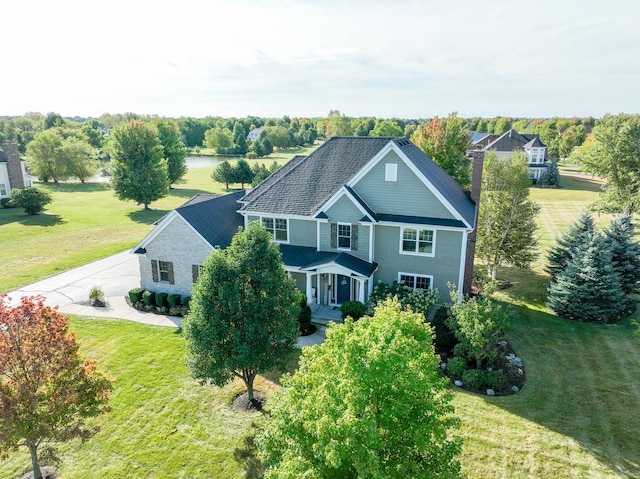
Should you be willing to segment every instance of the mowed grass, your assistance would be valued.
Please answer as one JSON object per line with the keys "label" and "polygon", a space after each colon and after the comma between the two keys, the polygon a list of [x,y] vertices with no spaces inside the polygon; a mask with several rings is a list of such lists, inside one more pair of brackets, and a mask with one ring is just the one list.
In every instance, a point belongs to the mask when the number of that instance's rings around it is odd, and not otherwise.
{"label": "mowed grass", "polygon": [[[634,336],[630,319],[611,325],[583,324],[556,317],[548,312],[544,303],[548,278],[541,269],[542,259],[532,272],[503,267],[499,275],[512,281],[514,286],[496,296],[514,309],[507,337],[524,361],[528,381],[520,393],[507,397],[486,397],[454,389],[454,404],[462,425],[459,433],[463,438],[462,467],[469,478],[595,478],[640,477],[640,447],[637,440],[640,429],[640,384],[636,375],[640,368],[640,339]],[[171,329],[156,328],[122,321],[72,318],[71,327],[77,331],[83,354],[98,360],[99,365],[116,379],[111,412],[95,421],[102,426],[102,432],[84,444],[74,441],[61,447],[63,477],[144,478],[150,477],[243,478],[242,466],[233,459],[234,450],[242,445],[242,437],[251,432],[251,424],[262,416],[232,410],[228,403],[243,386],[237,382],[224,388],[201,386],[190,377],[184,363],[185,347],[183,338]],[[532,189],[532,197],[541,204],[540,237],[549,244],[598,194],[588,182],[563,178],[563,189],[554,190]],[[0,477],[14,477],[29,466],[28,454],[23,451],[0,465]],[[260,378],[258,389],[268,392],[278,388],[278,374],[270,374]],[[599,217],[600,224],[606,225],[609,218]],[[637,312],[632,319],[640,320]]]}
{"label": "mowed grass", "polygon": [[[4,272],[0,277],[0,292],[6,292],[46,277],[127,249],[132,247],[150,231],[153,223],[197,193],[225,193],[224,185],[213,182],[210,177],[213,167],[189,170],[184,179],[171,190],[168,196],[152,203],[148,211],[130,201],[119,201],[107,183],[81,183],[37,184],[52,193],[53,200],[40,215],[27,216],[21,208],[0,210],[0,261]],[[266,159],[249,161],[264,161],[267,165],[274,160],[282,164],[296,154],[307,154],[315,148],[296,148],[275,153]]]}
{"label": "mowed grass", "polygon": [[[234,450],[243,445],[242,438],[251,428],[251,423],[259,419],[259,414],[233,410],[230,406],[231,399],[243,389],[242,383],[236,381],[225,387],[203,386],[189,376],[185,362],[185,340],[174,328],[152,327],[127,321],[71,317],[70,328],[76,330],[83,356],[97,359],[101,370],[109,374],[115,381],[110,403],[113,411],[93,421],[102,431],[83,444],[78,439],[62,445],[59,450],[62,463],[62,478],[146,478],[156,477],[185,478],[242,478],[242,465],[233,459]],[[0,462],[0,478],[15,478],[30,466],[29,454],[23,450]],[[269,381],[262,376],[256,378],[256,389],[269,393],[275,389],[279,375],[271,373]]]}

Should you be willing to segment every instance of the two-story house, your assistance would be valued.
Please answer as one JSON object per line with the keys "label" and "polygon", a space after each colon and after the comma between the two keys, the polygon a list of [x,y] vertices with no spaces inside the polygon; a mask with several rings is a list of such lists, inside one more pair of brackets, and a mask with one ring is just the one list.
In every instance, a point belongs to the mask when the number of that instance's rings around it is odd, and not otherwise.
{"label": "two-story house", "polygon": [[[258,220],[272,233],[274,242],[279,243],[285,267],[312,304],[338,305],[349,300],[366,301],[378,281],[389,283],[396,279],[416,289],[438,288],[446,302],[449,282],[461,289],[470,281],[473,262],[473,241],[468,241],[475,233],[476,203],[465,190],[406,138],[333,137],[308,156],[295,157],[247,194],[241,192],[184,205],[165,217],[135,249],[139,253],[142,287],[149,290],[188,294],[207,255],[215,246],[227,246],[238,225]],[[479,178],[482,168],[481,159],[474,169],[475,195],[479,195]]]}
{"label": "two-story house", "polygon": [[510,130],[501,135],[487,135],[478,139],[472,143],[472,150],[492,151],[496,153],[498,159],[503,158],[510,158],[517,150],[525,153],[529,170],[529,176],[537,181],[548,166],[547,161],[547,146],[542,142],[537,134],[527,134],[519,133],[513,129]]}
{"label": "two-story house", "polygon": [[10,198],[12,189],[19,189],[33,185],[33,178],[27,173],[25,165],[27,162],[19,157],[19,153],[18,146],[13,143],[5,143],[0,150],[0,198]]}

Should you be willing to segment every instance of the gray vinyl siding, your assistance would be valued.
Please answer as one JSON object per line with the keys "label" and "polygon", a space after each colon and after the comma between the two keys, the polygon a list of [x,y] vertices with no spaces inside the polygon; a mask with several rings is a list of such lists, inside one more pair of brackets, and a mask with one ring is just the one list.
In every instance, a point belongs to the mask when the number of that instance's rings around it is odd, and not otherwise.
{"label": "gray vinyl siding", "polygon": [[[141,288],[156,292],[163,292],[171,294],[191,295],[192,281],[192,265],[203,265],[206,259],[214,249],[198,235],[193,230],[181,217],[175,217],[146,247],[146,254],[139,256],[139,261],[141,281]],[[153,282],[151,260],[171,262],[173,264],[174,284],[159,282]]]}
{"label": "gray vinyl siding", "polygon": [[398,279],[398,272],[419,274],[433,276],[434,282],[434,287],[440,291],[440,302],[448,302],[448,290],[447,283],[450,282],[457,285],[459,277],[463,232],[459,231],[436,230],[436,248],[434,257],[400,254],[400,227],[376,225],[375,230],[375,260],[380,265],[375,275],[375,282],[381,281],[388,283]]}
{"label": "gray vinyl siding", "polygon": [[289,219],[289,243],[293,245],[312,247],[317,247],[317,223],[315,220],[311,220]]}
{"label": "gray vinyl siding", "polygon": [[[413,216],[434,217],[451,219],[455,218],[440,201],[422,182],[398,156],[395,152],[391,151],[380,161],[353,188],[367,204],[377,213],[388,214],[399,214]],[[393,182],[385,181],[386,163],[397,163],[397,181]]]}
{"label": "gray vinyl siding", "polygon": [[369,259],[369,243],[370,229],[368,225],[358,224],[359,220],[365,216],[360,209],[356,207],[348,197],[343,196],[325,212],[329,216],[328,223],[321,223],[320,232],[320,249],[323,251],[337,251],[337,249],[331,247],[331,223],[343,222],[358,226],[358,245],[357,250],[352,250],[348,253],[352,255],[368,261]]}
{"label": "gray vinyl siding", "polygon": [[306,294],[306,274],[302,273],[290,272],[291,276],[294,280],[296,284],[297,289],[302,292]]}

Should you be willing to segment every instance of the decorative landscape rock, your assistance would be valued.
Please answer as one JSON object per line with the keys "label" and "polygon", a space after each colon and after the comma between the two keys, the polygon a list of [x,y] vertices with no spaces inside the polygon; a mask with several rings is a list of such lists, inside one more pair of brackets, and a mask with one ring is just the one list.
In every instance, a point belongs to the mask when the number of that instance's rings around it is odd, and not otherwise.
{"label": "decorative landscape rock", "polygon": [[460,387],[464,386],[463,385],[463,382],[459,380],[455,380],[454,382],[455,386]]}
{"label": "decorative landscape rock", "polygon": [[511,388],[511,390],[515,393],[519,391],[519,390],[518,386],[514,385]]}
{"label": "decorative landscape rock", "polygon": [[495,396],[495,391],[492,389],[487,389],[487,393],[486,391],[487,396]]}

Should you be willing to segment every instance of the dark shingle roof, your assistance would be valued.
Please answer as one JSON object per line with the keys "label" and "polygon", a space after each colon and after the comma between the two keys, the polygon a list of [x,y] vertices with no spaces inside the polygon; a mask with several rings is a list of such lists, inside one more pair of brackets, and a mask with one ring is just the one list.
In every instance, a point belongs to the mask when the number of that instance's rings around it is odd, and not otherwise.
{"label": "dark shingle roof", "polygon": [[398,223],[416,224],[425,225],[457,227],[465,227],[464,223],[458,220],[452,219],[438,218],[424,217],[400,215],[388,214],[378,214],[377,217],[378,221]]}
{"label": "dark shingle roof", "polygon": [[237,201],[245,195],[245,189],[233,193],[197,201],[193,198],[176,210],[203,238],[213,246],[227,247],[231,244],[231,240],[238,228],[244,224],[242,216],[237,212],[239,205]]}
{"label": "dark shingle roof", "polygon": [[332,137],[312,153],[293,164],[288,163],[274,174],[280,173],[277,179],[266,184],[268,179],[252,191],[253,195],[242,200],[249,201],[241,210],[256,211],[277,214],[311,216],[345,184],[390,141],[390,138],[379,137]]}
{"label": "dark shingle roof", "polygon": [[511,129],[485,146],[485,150],[506,151],[512,151],[524,148],[525,146],[538,148],[547,146],[542,143],[537,134],[522,134],[513,129]]}
{"label": "dark shingle roof", "polygon": [[316,248],[281,244],[280,248],[284,265],[312,270],[316,267],[330,263],[335,263],[359,274],[369,277],[378,267],[378,263],[370,263],[345,252],[335,252],[317,251]]}
{"label": "dark shingle roof", "polygon": [[[240,210],[287,215],[311,216],[354,176],[391,141],[402,151],[416,167],[469,223],[473,226],[475,213],[475,205],[458,183],[411,142],[407,138],[377,137],[332,137],[316,150],[306,157],[289,162],[242,199],[245,204]],[[356,199],[368,212],[374,213],[356,194]]]}

